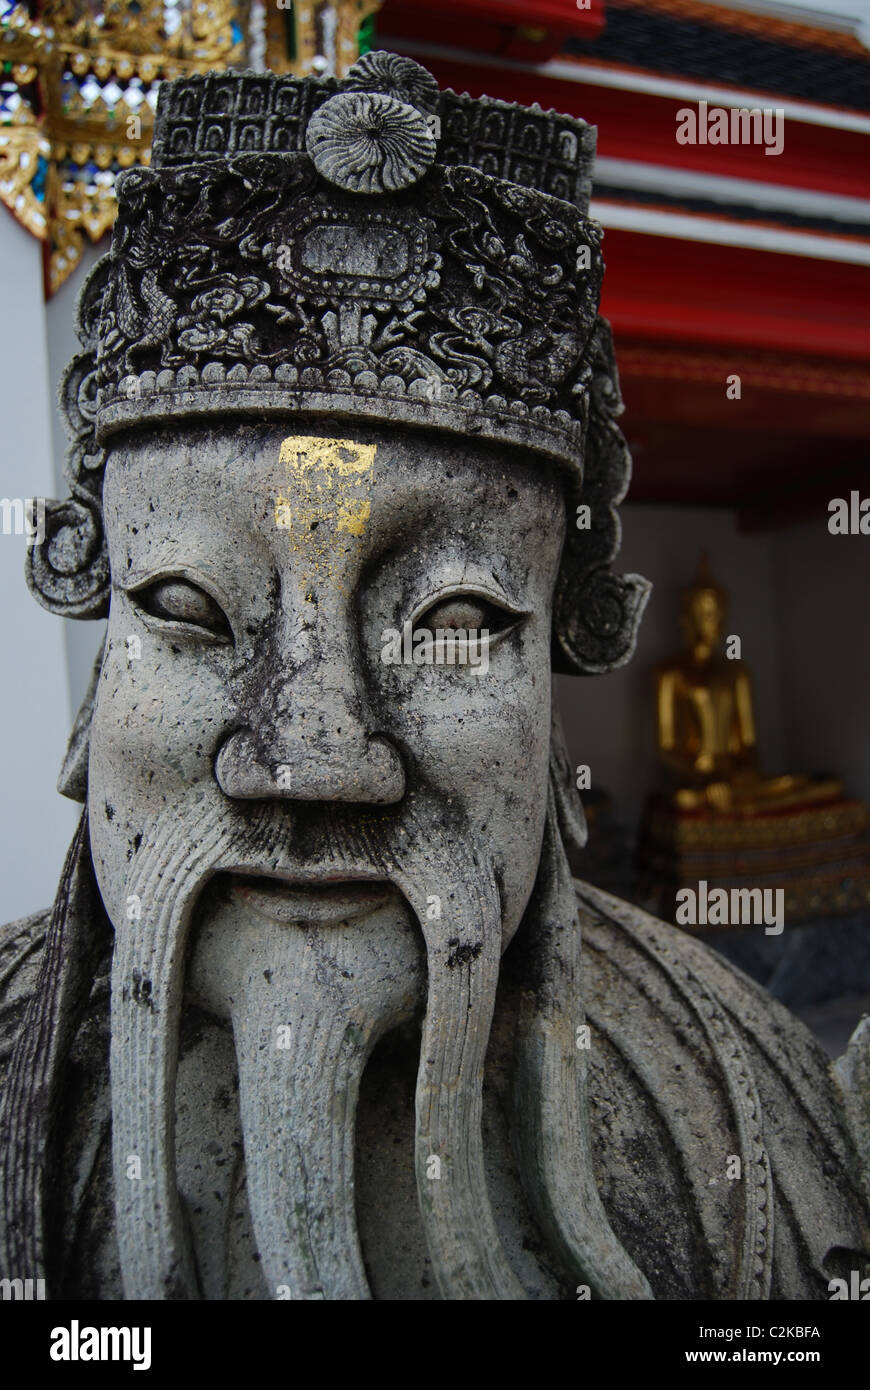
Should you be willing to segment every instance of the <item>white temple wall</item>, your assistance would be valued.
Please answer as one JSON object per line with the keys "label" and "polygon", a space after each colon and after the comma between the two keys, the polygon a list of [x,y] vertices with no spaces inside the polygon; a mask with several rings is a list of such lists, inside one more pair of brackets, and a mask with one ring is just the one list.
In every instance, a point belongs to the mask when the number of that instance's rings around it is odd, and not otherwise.
{"label": "white temple wall", "polygon": [[[791,528],[773,536],[774,567],[782,658],[782,708],[788,760],[833,772],[844,778],[848,792],[870,800],[870,536],[831,536],[824,521]],[[864,496],[870,495],[870,484],[861,489]]]}

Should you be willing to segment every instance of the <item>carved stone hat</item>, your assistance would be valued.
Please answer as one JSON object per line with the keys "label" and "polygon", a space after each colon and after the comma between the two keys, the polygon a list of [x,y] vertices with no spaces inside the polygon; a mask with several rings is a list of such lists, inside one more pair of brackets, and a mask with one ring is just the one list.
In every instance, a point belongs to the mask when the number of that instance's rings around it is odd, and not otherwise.
{"label": "carved stone hat", "polygon": [[71,440],[67,463],[73,498],[47,508],[46,541],[30,553],[31,585],[40,601],[70,617],[101,617],[108,608],[109,576],[99,507],[106,450],[116,432],[181,417],[316,415],[365,419],[470,435],[548,458],[568,469],[576,497],[591,508],[591,529],[578,534],[572,513],[557,605],[554,662],[559,670],[603,671],[629,658],[647,587],[638,579],[617,580],[606,571],[620,541],[615,508],[628,486],[629,458],[614,418],[621,408],[608,327],[597,315],[602,272],[599,227],[586,216],[595,131],[577,118],[440,90],[431,74],[407,57],[375,52],[360,59],[341,82],[238,72],[182,79],[161,87],[151,167],[132,170],[118,180],[119,210],[111,250],[94,269],[79,298],[78,329],[84,351],[70,363],[60,392]]}

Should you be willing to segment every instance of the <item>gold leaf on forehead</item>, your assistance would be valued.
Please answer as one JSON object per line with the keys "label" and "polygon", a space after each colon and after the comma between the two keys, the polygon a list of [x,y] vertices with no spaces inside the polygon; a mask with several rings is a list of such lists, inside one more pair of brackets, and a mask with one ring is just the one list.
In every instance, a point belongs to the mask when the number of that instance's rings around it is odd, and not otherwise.
{"label": "gold leaf on forehead", "polygon": [[[335,534],[342,532],[356,538],[363,537],[371,511],[369,492],[377,446],[359,443],[352,440],[305,436],[291,436],[282,441],[279,458],[287,469],[297,494],[280,492],[275,499],[274,516],[276,526],[289,532],[290,545],[294,551],[306,553],[306,564],[300,578],[308,579],[311,571],[331,574]],[[327,520],[332,523],[332,531],[317,533],[318,523]]]}
{"label": "gold leaf on forehead", "polygon": [[377,445],[362,444],[354,440],[325,438],[318,436],[291,436],[282,441],[279,457],[293,472],[301,473],[321,469],[341,477],[367,473],[373,466]]}

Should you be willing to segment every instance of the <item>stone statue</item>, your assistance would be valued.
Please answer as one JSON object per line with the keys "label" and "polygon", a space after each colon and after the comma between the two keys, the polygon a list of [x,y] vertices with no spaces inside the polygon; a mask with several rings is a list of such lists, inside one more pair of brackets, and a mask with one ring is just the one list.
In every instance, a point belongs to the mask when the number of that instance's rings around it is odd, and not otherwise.
{"label": "stone statue", "polygon": [[629,470],[609,331],[598,315],[601,231],[586,215],[594,131],[574,118],[445,92],[410,59],[373,52],[340,82],[241,74],[184,79],[162,87],[152,166],[123,176],[112,248],[83,289],[78,315],[82,349],[64,378],[72,499],[49,506],[45,543],[31,551],[32,591],[56,614],[109,618],[106,646],[73,734],[60,785],[85,806],[52,909],[6,928],[0,958],[3,1087],[0,1275],[45,1278],[50,1297],[226,1299],[828,1298],[828,1281],[867,1267],[866,1045],[857,1040],[836,1083],[810,1033],[734,969],[672,928],[570,877],[565,848],[583,843],[583,816],[551,696],[551,670],[592,676],[628,660],[648,586],[610,573]]}
{"label": "stone statue", "polygon": [[712,577],[707,556],[703,553],[693,584],[683,592],[681,618],[684,642],[684,653],[662,667],[657,676],[657,723],[660,758],[673,786],[673,801],[681,810],[710,809],[719,810],[770,811],[842,797],[843,784],[835,779],[814,779],[800,774],[764,778],[759,771],[751,683],[746,665],[739,659],[727,659],[721,653],[728,596]]}

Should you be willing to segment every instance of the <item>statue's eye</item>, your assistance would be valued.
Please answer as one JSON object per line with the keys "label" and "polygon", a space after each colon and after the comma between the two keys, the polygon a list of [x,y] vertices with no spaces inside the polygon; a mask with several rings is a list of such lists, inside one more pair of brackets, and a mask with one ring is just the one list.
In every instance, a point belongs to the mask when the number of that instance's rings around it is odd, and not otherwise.
{"label": "statue's eye", "polygon": [[133,597],[146,613],[157,619],[204,630],[220,640],[232,642],[232,632],[228,621],[220,606],[211,596],[194,584],[180,577],[155,581],[146,588],[137,591]]}
{"label": "statue's eye", "polygon": [[417,618],[414,623],[415,628],[425,628],[433,631],[447,629],[486,629],[492,637],[507,630],[522,616],[478,595],[470,594],[459,594],[444,599],[434,604]]}

